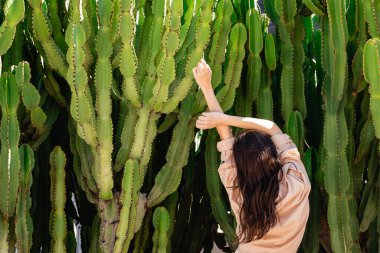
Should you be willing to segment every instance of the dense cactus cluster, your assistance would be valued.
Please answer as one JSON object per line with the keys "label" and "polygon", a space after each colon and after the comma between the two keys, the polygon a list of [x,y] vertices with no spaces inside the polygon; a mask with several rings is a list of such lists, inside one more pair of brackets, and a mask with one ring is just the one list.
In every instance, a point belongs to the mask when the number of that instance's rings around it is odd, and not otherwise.
{"label": "dense cactus cluster", "polygon": [[216,147],[218,136],[216,130],[200,131],[194,127],[200,113],[207,110],[206,103],[193,78],[192,68],[204,57],[212,69],[212,85],[222,108],[228,113],[273,120],[287,132],[298,146],[313,187],[309,197],[311,210],[300,252],[377,252],[380,248],[379,184],[380,126],[380,21],[379,4],[372,0],[286,0],[180,0],[104,0],[100,1],[8,0],[0,3],[0,252],[74,252],[80,248],[84,252],[209,252],[216,246],[230,253],[237,248],[236,222],[218,174],[219,156]]}

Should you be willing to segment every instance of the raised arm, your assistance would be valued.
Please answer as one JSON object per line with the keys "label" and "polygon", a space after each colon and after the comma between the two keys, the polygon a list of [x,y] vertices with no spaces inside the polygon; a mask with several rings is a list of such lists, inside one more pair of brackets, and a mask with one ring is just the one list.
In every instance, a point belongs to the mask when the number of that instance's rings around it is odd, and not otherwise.
{"label": "raised arm", "polygon": [[[202,91],[208,106],[209,111],[222,113],[220,114],[224,115],[223,111],[216,97],[212,87],[211,80],[211,75],[212,73],[210,68],[203,58],[193,70],[194,77],[199,86]],[[222,140],[228,139],[233,137],[231,129],[228,125],[224,124],[219,124],[215,126]],[[197,123],[197,127],[202,129],[202,125],[205,113],[199,117]]]}
{"label": "raised arm", "polygon": [[256,118],[248,117],[242,117],[230,115],[226,115],[225,118],[225,124],[232,126],[233,126],[246,129],[253,129],[258,131],[263,132],[271,136],[282,133],[281,129],[273,122],[269,120]]}

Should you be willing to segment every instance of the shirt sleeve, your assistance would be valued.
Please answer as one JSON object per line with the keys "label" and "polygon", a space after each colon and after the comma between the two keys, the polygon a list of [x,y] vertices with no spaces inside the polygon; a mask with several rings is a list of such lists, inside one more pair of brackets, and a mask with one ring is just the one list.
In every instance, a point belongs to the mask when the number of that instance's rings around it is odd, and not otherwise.
{"label": "shirt sleeve", "polygon": [[279,160],[284,166],[290,164],[286,167],[293,170],[291,174],[299,179],[307,185],[310,186],[310,182],[308,178],[306,170],[302,161],[297,147],[292,140],[289,135],[282,133],[278,133],[280,134],[273,135],[271,138],[276,148]]}
{"label": "shirt sleeve", "polygon": [[236,166],[234,161],[233,150],[233,145],[236,138],[233,137],[217,142],[217,149],[220,153],[221,163],[218,169],[219,176],[225,188],[229,198],[231,208],[236,218],[236,220],[239,224],[239,217],[241,198],[240,199],[241,194],[237,185],[236,186],[237,182],[235,182],[236,176]]}

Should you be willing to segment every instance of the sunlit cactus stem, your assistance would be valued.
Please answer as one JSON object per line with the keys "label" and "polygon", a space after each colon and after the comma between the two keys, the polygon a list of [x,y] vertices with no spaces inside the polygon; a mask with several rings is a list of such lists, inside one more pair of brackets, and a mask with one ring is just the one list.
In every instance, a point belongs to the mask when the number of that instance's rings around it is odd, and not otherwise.
{"label": "sunlit cactus stem", "polygon": [[348,144],[348,134],[346,121],[344,113],[344,107],[340,105],[343,98],[343,93],[346,81],[347,61],[346,45],[348,38],[347,25],[345,17],[345,1],[341,0],[328,0],[327,5],[328,17],[323,18],[324,42],[323,40],[324,50],[324,67],[327,73],[324,85],[324,95],[326,98],[326,104],[324,128],[323,141],[323,145],[326,152],[325,171],[325,189],[329,195],[328,206],[328,221],[331,232],[331,237],[332,249],[337,252],[344,252],[350,249],[354,244],[350,224],[349,206],[347,192],[350,185],[350,177],[346,154],[346,147]]}
{"label": "sunlit cactus stem", "polygon": [[100,1],[98,7],[98,12],[100,20],[100,28],[97,37],[97,42],[96,46],[98,57],[95,69],[96,105],[97,118],[96,121],[97,143],[95,160],[96,168],[96,180],[98,185],[100,198],[106,200],[112,199],[113,177],[111,156],[113,148],[113,133],[112,135],[113,127],[111,116],[111,110],[112,106],[111,95],[112,71],[110,59],[112,53],[111,34],[110,36],[109,26],[111,21],[113,4],[110,0]]}
{"label": "sunlit cactus stem", "polygon": [[29,110],[32,124],[36,129],[37,135],[42,135],[45,129],[45,125],[47,117],[43,110],[41,109],[40,105],[40,95],[38,91],[34,85],[30,83],[31,75],[30,67],[28,62],[20,62],[15,70],[15,74],[16,82],[19,88],[22,101],[27,110]]}
{"label": "sunlit cactus stem", "polygon": [[134,233],[134,227],[136,216],[136,207],[138,200],[138,192],[140,184],[139,174],[139,165],[137,161],[132,159],[130,159],[126,162],[125,166],[122,185],[122,191],[120,196],[120,200],[122,207],[120,213],[120,219],[116,233],[116,238],[114,252],[116,253],[120,252],[124,252],[128,250],[130,242],[133,237]]}
{"label": "sunlit cactus stem", "polygon": [[236,243],[237,236],[235,230],[232,225],[229,221],[228,213],[226,209],[221,190],[221,184],[219,175],[218,171],[219,159],[218,157],[220,156],[216,149],[218,135],[215,129],[213,129],[207,134],[205,155],[206,167],[206,184],[208,193],[210,196],[212,211],[216,221],[224,232],[227,241],[232,248],[237,248],[238,245]]}
{"label": "sunlit cactus stem", "polygon": [[262,25],[259,12],[253,8],[248,11],[246,19],[246,24],[248,32],[248,44],[249,54],[247,62],[248,72],[247,84],[248,90],[248,97],[250,101],[256,100],[259,92],[261,81],[260,82],[262,63],[260,55],[263,47]]}
{"label": "sunlit cactus stem", "polygon": [[167,252],[167,247],[168,241],[167,232],[169,228],[170,224],[170,220],[169,215],[165,207],[161,206],[155,209],[153,216],[153,223],[155,230],[152,240],[153,240],[153,246],[152,253],[162,253]]}
{"label": "sunlit cactus stem", "polygon": [[32,204],[32,200],[30,194],[31,187],[32,183],[32,172],[34,165],[34,154],[30,146],[26,145],[22,145],[20,148],[21,173],[20,182],[20,188],[18,196],[18,200],[16,210],[15,228],[15,232],[17,240],[17,246],[18,252],[26,253],[29,252],[32,244],[32,240],[33,226],[32,219],[30,213],[30,209]]}
{"label": "sunlit cactus stem", "polygon": [[66,194],[65,175],[66,157],[64,153],[61,148],[58,146],[53,149],[50,155],[49,159],[51,168],[50,173],[51,182],[50,195],[52,206],[51,214],[50,218],[51,234],[52,241],[51,242],[51,252],[66,252],[66,218],[65,212]]}
{"label": "sunlit cactus stem", "polygon": [[7,0],[4,5],[4,14],[5,18],[2,23],[0,29],[0,56],[4,55],[8,50],[11,46],[16,32],[17,25],[24,17],[25,8],[23,0]]}
{"label": "sunlit cactus stem", "polygon": [[42,2],[38,0],[28,0],[29,3],[32,9],[32,15],[33,29],[34,35],[41,44],[47,59],[45,59],[49,64],[50,67],[58,72],[62,77],[66,77],[67,71],[68,66],[64,59],[64,55],[53,39],[51,33],[50,29],[48,25],[48,20],[43,11],[41,6]]}
{"label": "sunlit cactus stem", "polygon": [[280,37],[282,41],[281,60],[282,65],[281,82],[281,107],[282,117],[286,123],[288,119],[290,114],[293,110],[294,105],[293,102],[294,69],[293,62],[294,52],[294,48],[291,37],[291,33],[295,25],[294,18],[296,14],[296,1],[292,0],[290,1],[276,0],[274,6],[278,16],[279,16],[279,20],[278,25]]}
{"label": "sunlit cactus stem", "polygon": [[188,159],[190,147],[194,137],[194,133],[195,121],[192,117],[192,108],[194,101],[194,95],[191,94],[182,102],[179,117],[179,122],[174,129],[172,139],[166,155],[166,163],[158,173],[155,179],[155,183],[151,191],[148,196],[148,201],[147,203],[148,207],[152,207],[163,201],[166,197],[177,189],[181,179],[182,173],[182,169],[186,164]]}
{"label": "sunlit cactus stem", "polygon": [[[373,124],[374,124],[375,134],[378,139],[380,139],[380,72],[379,68],[380,60],[380,40],[377,38],[373,38],[375,39],[368,40],[364,48],[364,52],[363,69],[365,78],[370,85],[369,87],[370,97],[370,107]],[[380,145],[379,148],[380,151]]]}
{"label": "sunlit cactus stem", "polygon": [[232,28],[230,35],[229,56],[228,67],[225,72],[224,81],[225,86],[221,89],[219,91],[216,96],[222,107],[223,111],[225,111],[231,108],[233,104],[235,98],[236,90],[240,83],[241,73],[243,66],[243,60],[245,56],[245,51],[244,46],[247,40],[247,32],[245,26],[241,23],[236,23]]}
{"label": "sunlit cactus stem", "polygon": [[20,161],[18,144],[20,137],[20,133],[17,116],[17,111],[19,103],[19,97],[18,88],[14,77],[11,73],[6,73],[0,77],[0,103],[1,109],[0,136],[1,143],[0,160],[0,213],[7,219],[14,215],[16,205],[17,193],[19,188],[20,168]]}

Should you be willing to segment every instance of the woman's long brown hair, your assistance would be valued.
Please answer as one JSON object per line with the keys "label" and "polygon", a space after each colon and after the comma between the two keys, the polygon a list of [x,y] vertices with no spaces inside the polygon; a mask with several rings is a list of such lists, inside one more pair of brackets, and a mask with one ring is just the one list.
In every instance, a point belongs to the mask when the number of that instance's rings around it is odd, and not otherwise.
{"label": "woman's long brown hair", "polygon": [[241,229],[238,234],[238,239],[240,243],[245,243],[262,238],[276,223],[278,219],[276,212],[276,206],[279,200],[276,202],[279,192],[279,183],[283,176],[280,161],[278,160],[276,148],[270,136],[260,132],[252,130],[248,130],[236,137],[233,147],[234,157],[237,169],[236,183],[240,190],[243,200],[239,215]]}

